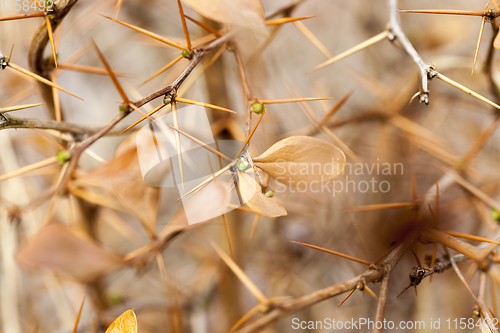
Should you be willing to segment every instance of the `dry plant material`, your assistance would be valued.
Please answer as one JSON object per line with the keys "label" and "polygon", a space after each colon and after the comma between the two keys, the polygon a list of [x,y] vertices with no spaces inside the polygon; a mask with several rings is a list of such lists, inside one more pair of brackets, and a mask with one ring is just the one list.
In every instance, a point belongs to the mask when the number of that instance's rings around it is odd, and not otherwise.
{"label": "dry plant material", "polygon": [[68,227],[55,223],[42,228],[21,247],[16,257],[19,264],[29,269],[47,269],[61,274],[65,274],[84,281],[90,281],[120,266],[123,262],[121,257],[107,250],[87,239],[79,237],[70,231]]}
{"label": "dry plant material", "polygon": [[10,107],[0,108],[0,113],[2,113],[16,111],[25,109],[35,107],[46,104],[44,103],[37,103],[35,104],[31,104],[15,106]]}
{"label": "dry plant material", "polygon": [[117,149],[115,154],[111,160],[105,164],[96,168],[90,172],[77,178],[74,185],[79,186],[89,186],[101,188],[107,184],[111,185],[114,194],[124,208],[139,219],[150,236],[153,237],[156,233],[156,226],[157,214],[159,207],[160,188],[149,186],[144,182],[139,163],[137,152],[136,136],[132,135],[124,141]]}
{"label": "dry plant material", "polygon": [[128,310],[122,314],[117,318],[113,322],[107,329],[105,333],[138,333],[138,325],[137,321],[136,316],[133,310]]}
{"label": "dry plant material", "polygon": [[259,0],[213,0],[209,1],[201,0],[182,0],[186,5],[201,15],[218,22],[243,27],[249,29],[258,34],[267,35],[267,32],[264,17],[264,10]]}
{"label": "dry plant material", "polygon": [[218,217],[227,212],[230,199],[230,189],[228,184],[219,181],[215,181],[206,186],[198,192],[190,197],[184,204],[184,211],[186,215],[188,224],[193,224],[207,221]]}
{"label": "dry plant material", "polygon": [[276,143],[261,155],[253,159],[255,165],[280,182],[297,186],[299,182],[303,181],[308,184],[324,182],[328,182],[342,173],[344,169],[346,161],[344,153],[338,148],[329,142],[315,138],[306,136],[297,136],[284,139]]}
{"label": "dry plant material", "polygon": [[[287,216],[287,212],[280,202],[273,196],[269,197],[264,194],[260,185],[253,177],[244,172],[237,171],[238,179],[238,187],[243,201],[251,210],[256,212],[260,215],[271,217]],[[248,169],[252,172],[254,170]]]}

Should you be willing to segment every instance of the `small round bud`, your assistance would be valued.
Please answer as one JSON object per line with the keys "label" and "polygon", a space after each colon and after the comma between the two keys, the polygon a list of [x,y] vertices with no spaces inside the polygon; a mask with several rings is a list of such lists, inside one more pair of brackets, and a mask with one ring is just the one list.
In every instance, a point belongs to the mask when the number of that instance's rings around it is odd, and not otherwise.
{"label": "small round bud", "polygon": [[163,103],[166,105],[170,104],[171,103],[171,99],[170,97],[166,97],[163,99]]}
{"label": "small round bud", "polygon": [[69,161],[71,157],[71,153],[69,151],[65,150],[61,151],[60,150],[57,154],[58,163],[62,166],[63,165],[68,161]]}
{"label": "small round bud", "polygon": [[259,102],[256,102],[251,105],[251,107],[252,111],[257,114],[261,114],[265,113],[265,108],[263,104]]}
{"label": "small round bud", "polygon": [[229,45],[226,49],[228,50],[226,51],[233,52],[234,52],[234,48],[230,46]]}
{"label": "small round bud", "polygon": [[243,172],[247,169],[248,165],[248,162],[244,160],[242,160],[237,163],[237,169],[242,172]]}
{"label": "small round bud", "polygon": [[358,281],[357,286],[356,284],[356,289],[360,290],[364,290],[365,285],[364,284],[362,281]]}
{"label": "small round bud", "polygon": [[473,313],[473,317],[478,317],[480,314],[479,310],[474,310]]}
{"label": "small round bud", "polygon": [[48,14],[47,17],[51,20],[55,18],[55,15],[53,14]]}
{"label": "small round bud", "polygon": [[126,112],[128,108],[127,109],[127,105],[123,104],[119,106],[119,109],[121,113],[125,113]]}
{"label": "small round bud", "polygon": [[274,191],[273,191],[270,189],[266,191],[265,196],[270,198],[274,196]]}
{"label": "small round bud", "polygon": [[190,59],[191,57],[191,52],[187,50],[183,50],[182,52],[182,56],[185,58]]}
{"label": "small round bud", "polygon": [[495,209],[493,209],[491,215],[492,219],[496,221],[500,221],[500,216],[499,212]]}

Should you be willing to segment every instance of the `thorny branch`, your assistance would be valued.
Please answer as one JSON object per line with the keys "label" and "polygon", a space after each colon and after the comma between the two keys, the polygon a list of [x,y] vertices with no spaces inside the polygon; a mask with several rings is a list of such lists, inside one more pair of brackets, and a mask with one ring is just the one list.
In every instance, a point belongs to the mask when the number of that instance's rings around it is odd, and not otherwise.
{"label": "thorny branch", "polygon": [[426,64],[422,59],[406,36],[401,27],[398,11],[397,0],[388,0],[389,15],[390,15],[389,29],[391,34],[388,37],[391,41],[397,39],[405,50],[411,57],[418,66],[420,70],[421,84],[419,95],[420,102],[429,103],[429,96],[428,81],[432,78],[430,75],[435,69],[431,66]]}

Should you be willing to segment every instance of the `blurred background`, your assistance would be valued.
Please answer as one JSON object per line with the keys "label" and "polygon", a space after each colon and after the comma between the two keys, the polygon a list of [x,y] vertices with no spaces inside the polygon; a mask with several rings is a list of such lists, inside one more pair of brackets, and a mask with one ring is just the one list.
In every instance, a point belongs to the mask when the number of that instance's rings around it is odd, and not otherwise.
{"label": "blurred background", "polygon": [[[291,87],[303,97],[335,96],[334,100],[307,103],[319,119],[350,91],[352,95],[328,122],[328,127],[359,159],[347,154],[348,163],[403,165],[395,174],[358,174],[347,172],[336,179],[345,186],[347,180],[389,182],[390,188],[386,193],[347,188],[337,193],[330,191],[310,193],[315,200],[290,188],[275,195],[288,211],[288,216],[274,219],[262,217],[251,239],[254,215],[237,211],[227,214],[235,261],[267,297],[289,296],[299,297],[353,277],[365,271],[366,266],[289,242],[293,239],[373,261],[414,227],[416,212],[405,207],[386,210],[346,212],[348,207],[412,201],[411,176],[416,176],[417,196],[423,196],[444,173],[437,166],[466,154],[477,139],[496,120],[493,108],[437,79],[430,83],[430,105],[409,100],[419,88],[419,70],[399,44],[386,40],[311,74],[306,72],[324,61],[385,30],[389,19],[386,1],[305,0],[296,6],[291,16],[316,16],[301,23],[323,44],[328,54],[321,53],[293,23],[280,26],[265,49],[266,36],[247,36],[238,42],[254,95],[261,99],[291,98]],[[71,332],[82,298],[87,295],[79,327],[80,332],[100,332],[123,311],[132,308],[137,314],[140,332],[225,332],[258,302],[210,247],[210,239],[229,252],[222,218],[181,234],[160,251],[168,279],[164,279],[155,260],[114,270],[90,282],[51,271],[21,267],[15,259],[16,252],[45,224],[50,200],[41,196],[56,183],[61,166],[55,165],[0,183],[0,328],[3,333],[38,332]],[[87,46],[76,64],[103,68],[88,39],[93,38],[114,70],[133,75],[119,79],[131,100],[136,100],[170,84],[189,63],[184,59],[150,82],[140,85],[151,75],[179,55],[179,51],[98,15],[112,16],[117,1],[78,1],[56,31],[61,30],[58,63],[63,63]],[[401,25],[423,60],[445,75],[496,102],[488,77],[482,70],[493,35],[490,25],[486,24],[474,76],[470,74],[481,21],[480,17],[413,14],[401,14]],[[451,269],[424,281],[418,288],[418,297],[411,289],[396,300],[396,296],[408,285],[411,268],[417,264],[412,254],[407,253],[392,275],[386,317],[392,321],[471,318],[474,301]],[[149,244],[148,235],[137,218],[123,209],[115,209],[69,196],[60,198],[51,221],[69,225],[76,234],[90,225],[93,232],[90,238],[110,251],[123,256]],[[121,98],[108,76],[56,69],[58,85],[84,98],[84,102],[60,93],[64,121],[101,128],[116,115]],[[184,97],[222,106],[239,112],[232,121],[243,134],[246,106],[233,53],[226,52],[183,91]],[[486,236],[498,227],[487,207],[476,201],[457,184],[441,194],[439,228]],[[153,1],[124,0],[118,19],[183,43],[184,37],[176,1]],[[55,155],[58,150],[38,131],[23,129],[0,130],[0,175]],[[252,148],[257,156],[283,137],[311,133],[312,124],[298,103],[268,105],[265,119],[252,140]],[[266,328],[266,332],[290,332],[293,318],[304,320],[374,318],[377,301],[357,291],[341,308],[336,307],[344,296],[338,296],[291,315]],[[11,61],[28,69],[27,55],[34,32],[44,23],[43,17],[0,23],[0,46],[5,56],[15,44]],[[499,133],[495,132],[469,164],[477,177],[476,185],[493,198],[498,198]],[[14,105],[44,102],[34,81],[8,69],[0,72],[0,107],[8,106],[10,99],[21,94]],[[447,9],[484,10],[484,0],[399,1],[400,9]],[[162,188],[155,230],[162,230],[181,208],[177,188]],[[108,162],[127,135],[103,137],[90,147],[93,153]],[[13,113],[18,118],[51,118],[50,111],[43,106]],[[101,164],[93,158],[83,154],[78,168],[85,173]],[[290,2],[286,0],[263,0],[266,14]],[[193,41],[207,33],[192,23],[187,24]],[[460,266],[476,293],[478,276],[467,275],[470,264]],[[495,313],[495,288],[488,286],[487,302]],[[432,251],[432,245],[422,245],[416,250],[421,260]],[[2,3],[0,17],[18,14]],[[222,117],[219,111],[207,111],[214,125]],[[131,124],[141,116],[135,112],[124,120],[122,126]],[[186,15],[201,19],[197,13],[185,5]],[[316,137],[338,144],[330,136],[316,133]],[[219,138],[238,136],[226,130],[219,133]],[[151,111],[160,100],[147,104],[142,110]],[[376,295],[380,285],[372,285]],[[434,151],[429,142],[441,148]],[[411,127],[404,120],[420,125]]]}

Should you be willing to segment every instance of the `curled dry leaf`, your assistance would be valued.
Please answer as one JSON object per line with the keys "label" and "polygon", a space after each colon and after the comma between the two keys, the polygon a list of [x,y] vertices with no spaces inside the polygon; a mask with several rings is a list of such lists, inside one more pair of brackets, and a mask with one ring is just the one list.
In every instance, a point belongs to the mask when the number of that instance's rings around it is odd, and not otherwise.
{"label": "curled dry leaf", "polygon": [[260,156],[253,159],[255,165],[280,182],[295,186],[301,181],[305,181],[307,184],[314,185],[314,182],[319,183],[329,181],[342,173],[345,167],[346,158],[341,149],[326,141],[312,137],[304,136],[293,136],[280,141],[276,143]]}
{"label": "curled dry leaf", "polygon": [[97,187],[101,187],[110,181],[114,193],[123,207],[139,219],[151,237],[156,233],[156,222],[159,205],[160,188],[150,186],[145,183],[142,175],[137,152],[136,135],[132,135],[121,143],[112,159],[105,164],[84,175],[77,180],[76,184],[87,185]]}
{"label": "curled dry leaf", "polygon": [[268,35],[264,17],[264,10],[260,1],[256,0],[182,0],[185,4],[200,14],[215,21],[234,25],[249,29],[256,33],[263,35]]}
{"label": "curled dry leaf", "polygon": [[138,326],[136,316],[133,310],[128,310],[122,314],[117,318],[113,322],[106,331],[106,333],[138,333]]}
{"label": "curled dry leaf", "polygon": [[[238,186],[243,202],[247,204],[248,207],[262,215],[272,217],[287,216],[287,211],[275,197],[268,197],[263,194],[261,187],[256,180],[246,173],[238,171]],[[252,172],[254,170],[248,169]]]}
{"label": "curled dry leaf", "polygon": [[121,257],[86,239],[81,238],[70,231],[68,227],[60,224],[55,223],[42,228],[30,239],[21,248],[16,257],[19,264],[30,269],[46,269],[58,273],[67,274],[78,279],[85,281],[90,281],[104,274],[117,267],[123,263]]}

